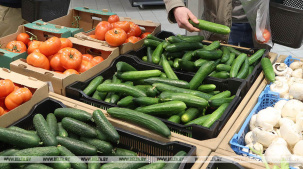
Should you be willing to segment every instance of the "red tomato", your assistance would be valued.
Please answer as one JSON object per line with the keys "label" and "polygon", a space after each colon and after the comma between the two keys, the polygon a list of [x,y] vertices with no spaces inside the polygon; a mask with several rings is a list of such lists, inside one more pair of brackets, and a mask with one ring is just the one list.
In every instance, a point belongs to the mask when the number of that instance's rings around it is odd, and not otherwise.
{"label": "red tomato", "polygon": [[78,71],[77,71],[73,69],[68,69],[64,71],[63,74],[68,75],[75,74],[79,74]]}
{"label": "red tomato", "polygon": [[12,52],[17,53],[21,53],[26,52],[26,48],[27,49],[25,44],[21,41],[12,41],[8,43],[6,47],[6,50]]}
{"label": "red tomato", "polygon": [[8,95],[12,92],[14,91],[15,86],[13,82],[9,79],[4,79],[6,80],[0,80],[0,98],[6,97]]}
{"label": "red tomato", "polygon": [[128,38],[132,36],[136,36],[136,33],[134,28],[129,28],[131,29],[127,32],[127,36]]}
{"label": "red tomato", "polygon": [[5,102],[5,97],[1,98],[0,99],[0,107],[5,108],[5,104],[4,100]]}
{"label": "red tomato", "polygon": [[100,56],[95,56],[91,61],[91,62],[93,65],[94,66],[102,62],[103,60],[104,62],[104,58]]}
{"label": "red tomato", "polygon": [[84,60],[90,62],[93,58],[93,56],[89,54],[83,54],[82,56],[82,60]]}
{"label": "red tomato", "polygon": [[61,53],[62,51],[60,61],[62,66],[66,69],[73,69],[77,70],[80,66],[82,61],[82,56],[81,51],[80,53],[77,49],[71,48],[62,48],[59,52],[59,54],[61,50]]}
{"label": "red tomato", "polygon": [[128,38],[127,38],[125,42],[125,43],[132,42],[130,43],[135,43],[139,41],[140,40],[142,39],[140,37],[132,36]]}
{"label": "red tomato", "polygon": [[14,91],[8,95],[5,99],[5,105],[8,110],[11,110],[17,107],[23,103],[31,99],[32,95],[31,91],[27,88],[21,88],[19,89],[15,91]]}
{"label": "red tomato", "polygon": [[148,34],[152,34],[150,32],[146,32],[142,34],[141,34],[140,38],[141,36],[141,39],[145,38]]}
{"label": "red tomato", "polygon": [[130,29],[130,22],[126,21],[117,21],[119,22],[112,23],[114,29],[115,28],[120,28],[124,30],[126,32],[128,32]]}
{"label": "red tomato", "polygon": [[[257,40],[258,42],[258,43],[262,44],[266,43],[270,40],[271,36],[270,32],[266,29],[264,29],[263,34],[263,38],[266,40],[262,41]],[[256,39],[258,38],[256,37],[255,37]]]}
{"label": "red tomato", "polygon": [[31,41],[30,43],[29,41],[29,46],[27,52],[29,54],[30,54],[35,51],[37,52],[38,49],[40,53],[39,46],[40,46],[42,42],[40,41]]}
{"label": "red tomato", "polygon": [[60,49],[67,47],[71,47],[72,49],[73,45],[72,42],[67,38],[60,38],[61,44],[61,48]]}
{"label": "red tomato", "polygon": [[95,30],[95,37],[96,39],[104,41],[105,40],[105,36],[106,32],[112,28],[110,23],[106,21],[101,21],[97,26]]}
{"label": "red tomato", "polygon": [[82,61],[82,62],[78,70],[76,70],[80,73],[82,73],[86,71],[94,66],[91,62],[83,60]]}
{"label": "red tomato", "polygon": [[33,66],[36,67],[42,68],[48,70],[50,70],[50,65],[49,61],[47,57],[41,53],[34,52],[27,56],[27,60],[26,58],[28,64]]}
{"label": "red tomato", "polygon": [[61,40],[57,37],[52,37],[50,38],[44,42],[43,41],[39,47],[40,52],[46,56],[49,56],[57,53],[61,48]]}
{"label": "red tomato", "polygon": [[120,21],[119,16],[117,15],[112,15],[108,18],[108,22],[111,23],[117,22]]}
{"label": "red tomato", "polygon": [[26,33],[22,33],[18,34],[18,35],[16,39],[17,41],[21,41],[26,45],[28,46],[28,44],[30,41],[30,36]]}
{"label": "red tomato", "polygon": [[133,35],[139,37],[140,36],[142,31],[141,31],[140,27],[136,24],[132,22],[130,22],[130,28],[133,28],[135,33],[135,35]]}
{"label": "red tomato", "polygon": [[5,110],[1,107],[0,108],[0,116],[4,115],[5,114]]}
{"label": "red tomato", "polygon": [[108,44],[115,47],[119,46],[124,43],[127,37],[127,35],[123,29],[119,28],[115,28],[110,30],[105,34],[105,39]]}
{"label": "red tomato", "polygon": [[49,57],[49,59],[50,65],[53,70],[57,71],[61,71],[61,72],[65,70],[61,64],[60,57],[61,59],[61,54],[59,53],[56,54]]}

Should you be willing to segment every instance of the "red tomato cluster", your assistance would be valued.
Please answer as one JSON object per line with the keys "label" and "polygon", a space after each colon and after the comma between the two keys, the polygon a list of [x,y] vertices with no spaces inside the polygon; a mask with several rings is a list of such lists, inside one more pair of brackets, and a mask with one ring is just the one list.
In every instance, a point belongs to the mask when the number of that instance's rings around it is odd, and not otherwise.
{"label": "red tomato cluster", "polygon": [[3,79],[5,80],[0,80],[0,116],[17,107],[27,101],[31,99],[32,95],[31,91],[27,88],[23,87],[13,83],[12,81],[8,79]]}
{"label": "red tomato cluster", "polygon": [[41,68],[48,70],[52,70],[58,73],[61,73],[69,75],[72,74],[78,74],[86,71],[104,60],[101,56],[97,56],[93,57],[92,55],[88,54],[83,54],[73,47],[72,43],[69,39],[65,38],[52,37],[45,41],[44,42],[35,40],[30,41],[30,36],[26,33],[20,33],[17,37],[16,41],[12,41],[7,44],[6,49],[9,51],[18,53],[27,52],[29,54],[27,58],[27,63],[33,66]]}
{"label": "red tomato cluster", "polygon": [[115,15],[111,15],[108,20],[109,21],[102,21],[96,26],[95,33],[94,35],[88,35],[92,38],[93,38],[104,41],[104,40],[111,46],[112,46],[116,47],[128,42],[135,43],[150,34],[149,32],[146,32],[142,34],[140,27],[136,24],[130,21],[120,21],[119,16]]}

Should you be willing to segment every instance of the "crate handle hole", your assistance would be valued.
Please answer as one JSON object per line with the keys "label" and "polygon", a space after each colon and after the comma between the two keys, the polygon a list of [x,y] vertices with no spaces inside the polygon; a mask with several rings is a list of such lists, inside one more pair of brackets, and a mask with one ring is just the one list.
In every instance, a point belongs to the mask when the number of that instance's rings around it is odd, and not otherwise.
{"label": "crate handle hole", "polygon": [[10,70],[6,68],[2,68],[2,70],[8,73],[12,72]]}
{"label": "crate handle hole", "polygon": [[108,9],[102,9],[103,12],[108,12]]}

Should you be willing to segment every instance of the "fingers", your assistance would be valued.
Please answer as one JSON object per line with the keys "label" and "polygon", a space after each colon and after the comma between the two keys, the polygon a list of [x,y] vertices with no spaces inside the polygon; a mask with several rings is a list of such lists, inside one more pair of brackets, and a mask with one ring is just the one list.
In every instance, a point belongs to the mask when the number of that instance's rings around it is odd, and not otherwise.
{"label": "fingers", "polygon": [[193,13],[189,11],[188,14],[189,19],[191,19],[194,23],[199,24],[199,22],[195,15],[191,14]]}
{"label": "fingers", "polygon": [[197,28],[196,28],[191,24],[190,24],[188,20],[191,19],[193,22],[198,24],[199,23],[198,19],[194,16],[190,10],[185,7],[180,7],[175,9],[174,14],[179,27],[182,28],[183,28],[191,32],[197,32],[201,31]]}

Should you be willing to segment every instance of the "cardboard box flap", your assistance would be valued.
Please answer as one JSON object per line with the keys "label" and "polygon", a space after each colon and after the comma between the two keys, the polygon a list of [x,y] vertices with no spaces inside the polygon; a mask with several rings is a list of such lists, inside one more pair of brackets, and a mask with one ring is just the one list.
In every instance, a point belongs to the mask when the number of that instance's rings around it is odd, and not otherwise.
{"label": "cardboard box flap", "polygon": [[132,19],[129,17],[119,17],[120,19],[120,21],[129,21],[133,22],[138,25],[140,26],[144,26],[148,27],[148,26],[152,27],[156,27],[160,25],[160,23],[156,23],[152,21],[148,20],[138,20]]}
{"label": "cardboard box flap", "polygon": [[34,23],[29,23],[24,25],[26,28],[38,30],[51,33],[62,34],[63,37],[67,37],[65,35],[71,34],[70,30],[69,30],[66,28],[65,27],[52,24],[48,24],[42,21],[38,21]]}
{"label": "cardboard box flap", "polygon": [[[102,50],[107,51],[113,51],[117,49],[119,48],[117,47],[112,47],[108,46],[106,42],[105,41],[103,42],[107,45],[104,45],[98,42],[91,41],[86,39],[87,36],[83,35],[85,34],[79,33],[78,33],[76,37],[77,38],[71,37],[67,38],[70,39],[73,44],[76,44],[88,47]],[[84,36],[81,36],[82,35]]]}

